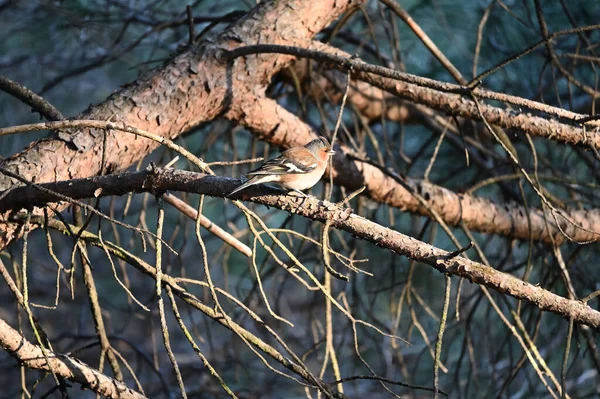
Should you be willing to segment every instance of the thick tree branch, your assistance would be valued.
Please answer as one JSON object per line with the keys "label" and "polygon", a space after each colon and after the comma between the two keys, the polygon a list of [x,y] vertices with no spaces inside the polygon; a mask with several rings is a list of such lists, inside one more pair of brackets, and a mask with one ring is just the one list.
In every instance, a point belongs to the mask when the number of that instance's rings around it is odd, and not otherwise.
{"label": "thick tree branch", "polygon": [[[332,227],[341,229],[378,246],[431,266],[443,273],[449,273],[525,301],[543,310],[557,314],[567,319],[573,318],[575,322],[593,327],[600,331],[600,313],[581,301],[564,298],[540,287],[479,263],[457,256],[450,256],[451,253],[375,223],[355,214],[348,208],[342,208],[332,203],[319,200],[315,197],[281,196],[282,191],[262,186],[253,186],[233,197],[247,200],[323,222],[329,221]],[[44,187],[73,198],[93,197],[98,193],[102,195],[122,195],[129,192],[148,192],[159,193],[171,190],[192,192],[221,198],[239,184],[239,180],[198,173],[168,169],[154,169],[154,170],[44,184]],[[0,210],[4,211],[13,207],[20,208],[20,201],[31,205],[42,206],[57,199],[46,192],[41,192],[34,187],[15,188],[0,201]]]}
{"label": "thick tree branch", "polygon": [[[338,155],[334,159],[334,169],[332,173],[337,183],[353,189],[366,185],[368,194],[375,200],[406,210],[429,216],[429,212],[412,193],[417,193],[428,201],[430,207],[448,223],[454,225],[461,223],[466,227],[475,231],[500,234],[521,239],[533,238],[540,241],[562,243],[566,241],[565,234],[575,241],[582,242],[597,240],[600,229],[600,212],[596,210],[564,210],[558,228],[550,213],[537,209],[527,210],[523,207],[515,204],[498,205],[486,199],[458,194],[427,182],[405,178],[403,182],[385,173],[379,168]],[[342,51],[318,42],[313,42],[312,46],[318,50],[272,45],[255,45],[230,51],[226,56],[231,59],[248,54],[278,52],[313,59],[341,70],[350,70],[355,77],[398,96],[454,115],[476,120],[481,120],[479,112],[473,102],[454,93],[470,93],[462,86],[432,80],[369,64],[354,59]],[[314,136],[312,130],[296,117],[269,99],[261,98],[250,98],[242,102],[237,113],[229,113],[232,117],[254,131],[260,138],[285,147],[304,144]],[[488,122],[504,127],[522,128],[526,132],[551,138],[554,133],[561,132],[566,133],[553,136],[558,140],[578,144],[600,145],[600,136],[586,134],[583,129],[547,119],[524,114],[519,114],[482,104],[481,113]],[[478,97],[504,101],[576,121],[586,116],[533,101],[480,89],[473,89]],[[498,121],[511,121],[506,127]],[[347,148],[343,148],[345,156],[351,152]],[[547,131],[538,128],[545,123]]]}
{"label": "thick tree branch", "polygon": [[[598,239],[598,235],[589,231],[600,232],[600,211],[596,209],[590,210],[567,209],[562,211],[569,218],[585,229],[580,229],[563,218],[559,218],[561,225],[560,230],[548,210],[545,215],[541,209],[531,208],[527,209],[515,203],[497,204],[487,199],[466,194],[460,194],[426,181],[397,176],[385,172],[380,168],[354,158],[352,150],[345,146],[337,147],[333,162],[333,170],[329,171],[333,176],[335,183],[342,185],[351,190],[355,190],[363,186],[367,187],[366,193],[374,200],[411,212],[430,217],[430,213],[413,193],[417,193],[427,201],[428,206],[439,214],[447,224],[456,226],[460,224],[471,230],[527,240],[530,236],[539,241],[551,242],[552,238],[559,244],[566,241],[563,231],[576,241],[584,242]],[[239,121],[245,125],[261,139],[276,145],[287,148],[304,144],[312,139],[316,134],[307,124],[271,99],[249,99],[240,105]]]}
{"label": "thick tree branch", "polygon": [[[343,51],[319,42],[312,42],[312,49],[275,45],[255,45],[238,48],[227,53],[226,58],[232,59],[253,54],[261,54],[280,53],[313,59],[333,68],[345,71],[351,71],[353,78],[363,81],[406,100],[425,105],[433,109],[452,115],[478,121],[482,120],[474,102],[468,99],[471,93],[478,98],[499,101],[569,120],[574,123],[586,120],[587,116],[519,97],[477,88],[471,89],[458,85],[421,77],[356,60]],[[481,114],[489,123],[508,129],[514,129],[537,136],[577,145],[589,145],[600,150],[600,135],[590,135],[585,133],[581,127],[569,125],[558,121],[522,113],[518,113],[489,105],[481,104]],[[600,125],[597,121],[588,121],[588,128],[593,129]]]}
{"label": "thick tree branch", "polygon": [[[412,123],[419,121],[423,118],[411,103],[404,101],[393,95],[362,81],[352,81],[348,93],[348,100],[362,116],[371,121],[383,118],[399,122]],[[303,90],[314,100],[324,100],[336,103],[342,98],[344,82],[346,75],[336,70],[319,71],[322,73],[309,76],[311,60],[299,59],[292,66],[295,77],[301,81]],[[283,70],[282,75],[288,80],[287,70]]]}
{"label": "thick tree branch", "polygon": [[[248,95],[246,89],[251,86],[253,93],[264,92],[274,74],[291,62],[292,57],[283,55],[269,55],[252,57],[232,65],[225,62],[218,55],[235,47],[257,43],[270,43],[296,45],[307,41],[342,14],[358,4],[353,0],[286,0],[261,3],[244,17],[215,37],[191,47],[151,74],[141,78],[111,96],[103,103],[92,107],[79,115],[79,119],[94,119],[104,121],[119,121],[167,138],[173,138],[199,123],[211,120],[223,114],[238,98]],[[34,143],[23,152],[1,162],[1,166],[30,181],[45,182],[97,175],[102,170],[121,170],[133,164],[157,147],[156,142],[132,136],[126,137],[109,131],[104,148],[104,131],[90,128],[59,132],[54,138]],[[15,238],[15,225],[6,225],[0,232],[0,250]],[[20,183],[0,174],[0,190],[4,190]],[[1,222],[7,215],[0,215]],[[105,165],[101,165],[104,153]]]}

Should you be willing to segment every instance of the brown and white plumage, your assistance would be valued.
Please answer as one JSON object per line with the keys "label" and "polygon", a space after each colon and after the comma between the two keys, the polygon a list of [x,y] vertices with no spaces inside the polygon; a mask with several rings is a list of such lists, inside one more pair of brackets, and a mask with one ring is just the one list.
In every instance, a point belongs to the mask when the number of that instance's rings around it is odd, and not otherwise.
{"label": "brown and white plumage", "polygon": [[245,174],[251,178],[227,195],[230,196],[252,185],[271,182],[278,184],[287,189],[299,192],[315,185],[323,175],[326,168],[328,159],[333,153],[331,146],[325,137],[322,136],[310,142],[304,146],[291,148],[285,151],[279,156],[266,162],[256,169]]}

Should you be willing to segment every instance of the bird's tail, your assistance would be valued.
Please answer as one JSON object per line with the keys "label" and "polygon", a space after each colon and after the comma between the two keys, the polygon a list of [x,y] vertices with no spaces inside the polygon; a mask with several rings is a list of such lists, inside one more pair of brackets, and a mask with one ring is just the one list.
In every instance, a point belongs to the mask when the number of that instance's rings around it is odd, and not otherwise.
{"label": "bird's tail", "polygon": [[227,197],[229,197],[238,192],[252,185],[258,184],[262,182],[264,177],[265,176],[254,176],[247,181],[236,188],[228,194],[227,193]]}

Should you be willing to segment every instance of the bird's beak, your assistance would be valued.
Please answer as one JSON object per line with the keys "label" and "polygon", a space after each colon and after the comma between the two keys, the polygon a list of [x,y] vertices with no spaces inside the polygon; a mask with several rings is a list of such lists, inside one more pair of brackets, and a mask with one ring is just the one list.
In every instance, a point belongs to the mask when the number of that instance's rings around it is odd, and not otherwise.
{"label": "bird's beak", "polygon": [[329,153],[327,154],[331,155],[335,154],[335,151],[331,150],[327,152]]}

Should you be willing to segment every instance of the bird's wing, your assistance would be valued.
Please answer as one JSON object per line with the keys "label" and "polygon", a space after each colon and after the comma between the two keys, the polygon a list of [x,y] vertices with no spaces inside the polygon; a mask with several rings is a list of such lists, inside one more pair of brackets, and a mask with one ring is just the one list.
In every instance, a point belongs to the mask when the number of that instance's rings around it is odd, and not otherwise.
{"label": "bird's wing", "polygon": [[293,148],[286,151],[278,157],[270,160],[266,162],[258,168],[245,174],[251,176],[271,174],[275,175],[296,174],[305,174],[310,172],[317,167],[318,163],[314,156],[307,150],[303,147]]}
{"label": "bird's wing", "polygon": [[257,175],[259,176],[254,176],[247,181],[237,187],[227,195],[228,197],[248,187],[256,184],[265,183],[272,181],[273,181],[272,176],[264,175]]}

